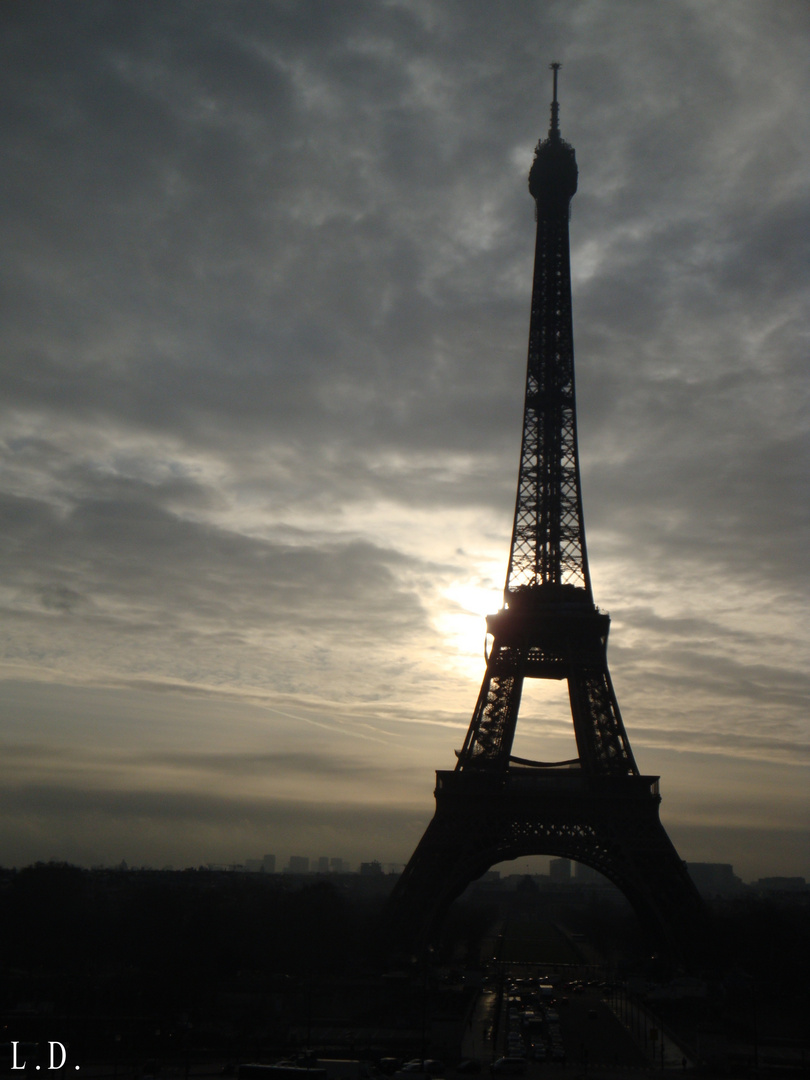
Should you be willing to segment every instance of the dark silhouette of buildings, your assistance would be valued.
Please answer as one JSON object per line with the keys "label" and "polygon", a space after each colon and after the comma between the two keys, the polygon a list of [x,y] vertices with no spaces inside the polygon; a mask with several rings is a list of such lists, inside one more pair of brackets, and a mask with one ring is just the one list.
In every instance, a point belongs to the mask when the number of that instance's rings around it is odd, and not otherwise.
{"label": "dark silhouette of buildings", "polygon": [[810,1053],[805,1039],[810,959],[810,894],[806,889],[758,895],[752,886],[737,897],[712,901],[716,930],[733,958],[727,974],[709,968],[703,981],[713,991],[696,1004],[671,1000],[683,987],[656,986],[637,920],[620,892],[606,881],[551,883],[549,875],[485,875],[448,917],[428,968],[380,971],[370,928],[377,922],[392,875],[301,876],[206,870],[84,870],[61,863],[0,871],[0,919],[7,932],[0,937],[0,1017],[8,1050],[11,1039],[27,1046],[58,1040],[69,1049],[71,1076],[75,1063],[94,1075],[221,1075],[228,1062],[274,1060],[309,1049],[340,1058],[416,1057],[425,1043],[451,1069],[461,1056],[461,1041],[475,994],[484,981],[495,988],[508,962],[545,961],[542,972],[557,971],[559,979],[606,979],[624,996],[635,985],[635,1011],[654,1001],[665,1002],[667,1021],[729,1076],[728,1059],[751,1053],[754,1021],[762,1066],[774,1055]]}

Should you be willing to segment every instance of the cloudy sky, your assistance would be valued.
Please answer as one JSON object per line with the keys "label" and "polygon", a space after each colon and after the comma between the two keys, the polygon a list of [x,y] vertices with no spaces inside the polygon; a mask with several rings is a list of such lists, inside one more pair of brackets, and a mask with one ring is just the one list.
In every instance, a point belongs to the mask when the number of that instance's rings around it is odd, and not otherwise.
{"label": "cloudy sky", "polygon": [[[548,128],[551,60],[560,60],[561,130],[576,149],[581,177],[571,223],[578,406],[586,525],[596,602],[613,616],[609,663],[635,755],[643,772],[662,775],[662,819],[685,860],[731,862],[742,877],[810,873],[808,300],[810,217],[810,7],[801,0],[510,0],[26,0],[0,10],[2,272],[0,486],[2,649],[0,865],[43,859],[187,865],[296,854],[405,862],[432,814],[434,769],[453,767],[483,678],[483,615],[501,604],[517,475],[534,235],[527,175],[535,144]],[[573,731],[562,687],[529,685],[515,751],[535,758],[572,756]]]}

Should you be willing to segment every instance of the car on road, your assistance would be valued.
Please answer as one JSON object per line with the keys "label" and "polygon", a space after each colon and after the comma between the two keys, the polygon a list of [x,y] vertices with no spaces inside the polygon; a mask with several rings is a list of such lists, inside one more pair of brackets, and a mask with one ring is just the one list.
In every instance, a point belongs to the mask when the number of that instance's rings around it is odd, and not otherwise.
{"label": "car on road", "polygon": [[406,1063],[394,1073],[395,1080],[430,1080],[444,1075],[445,1068],[442,1062],[434,1059],[415,1059]]}
{"label": "car on road", "polygon": [[497,1059],[492,1066],[492,1072],[496,1074],[509,1075],[520,1075],[526,1072],[527,1062],[525,1058],[508,1056]]}

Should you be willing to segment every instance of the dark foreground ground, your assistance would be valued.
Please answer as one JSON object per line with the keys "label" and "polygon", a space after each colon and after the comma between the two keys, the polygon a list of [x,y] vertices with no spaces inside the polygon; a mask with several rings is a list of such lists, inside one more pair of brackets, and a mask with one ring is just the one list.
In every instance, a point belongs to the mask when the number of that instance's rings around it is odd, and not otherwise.
{"label": "dark foreground ground", "polygon": [[[313,1050],[322,1057],[361,1059],[379,1067],[381,1059],[439,1058],[448,1077],[466,1057],[479,1061],[485,1077],[526,1010],[539,1014],[535,1027],[550,1048],[553,1029],[565,1047],[565,1059],[529,1064],[529,1076],[632,1076],[686,1070],[697,1076],[810,1076],[810,913],[803,898],[768,900],[745,897],[714,906],[715,925],[723,957],[678,980],[652,957],[631,912],[611,894],[519,890],[496,897],[484,893],[456,904],[429,964],[385,957],[372,933],[392,881],[208,872],[90,871],[50,863],[0,875],[0,1023],[0,1075],[19,1078],[46,1075],[156,1077],[229,1074],[239,1062],[276,1060]],[[544,1018],[551,1006],[538,998],[537,981],[554,982],[556,1020]]]}

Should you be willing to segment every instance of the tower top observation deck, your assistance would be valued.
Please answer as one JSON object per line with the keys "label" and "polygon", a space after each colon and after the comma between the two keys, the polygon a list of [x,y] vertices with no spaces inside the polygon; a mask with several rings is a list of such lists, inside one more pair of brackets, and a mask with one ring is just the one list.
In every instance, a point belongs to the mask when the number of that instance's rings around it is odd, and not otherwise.
{"label": "tower top observation deck", "polygon": [[529,175],[529,191],[537,203],[538,214],[551,213],[562,211],[567,214],[570,201],[577,189],[578,173],[574,148],[561,137],[559,129],[559,105],[557,99],[557,77],[560,64],[556,62],[551,64],[553,75],[553,97],[548,137],[538,143]]}

